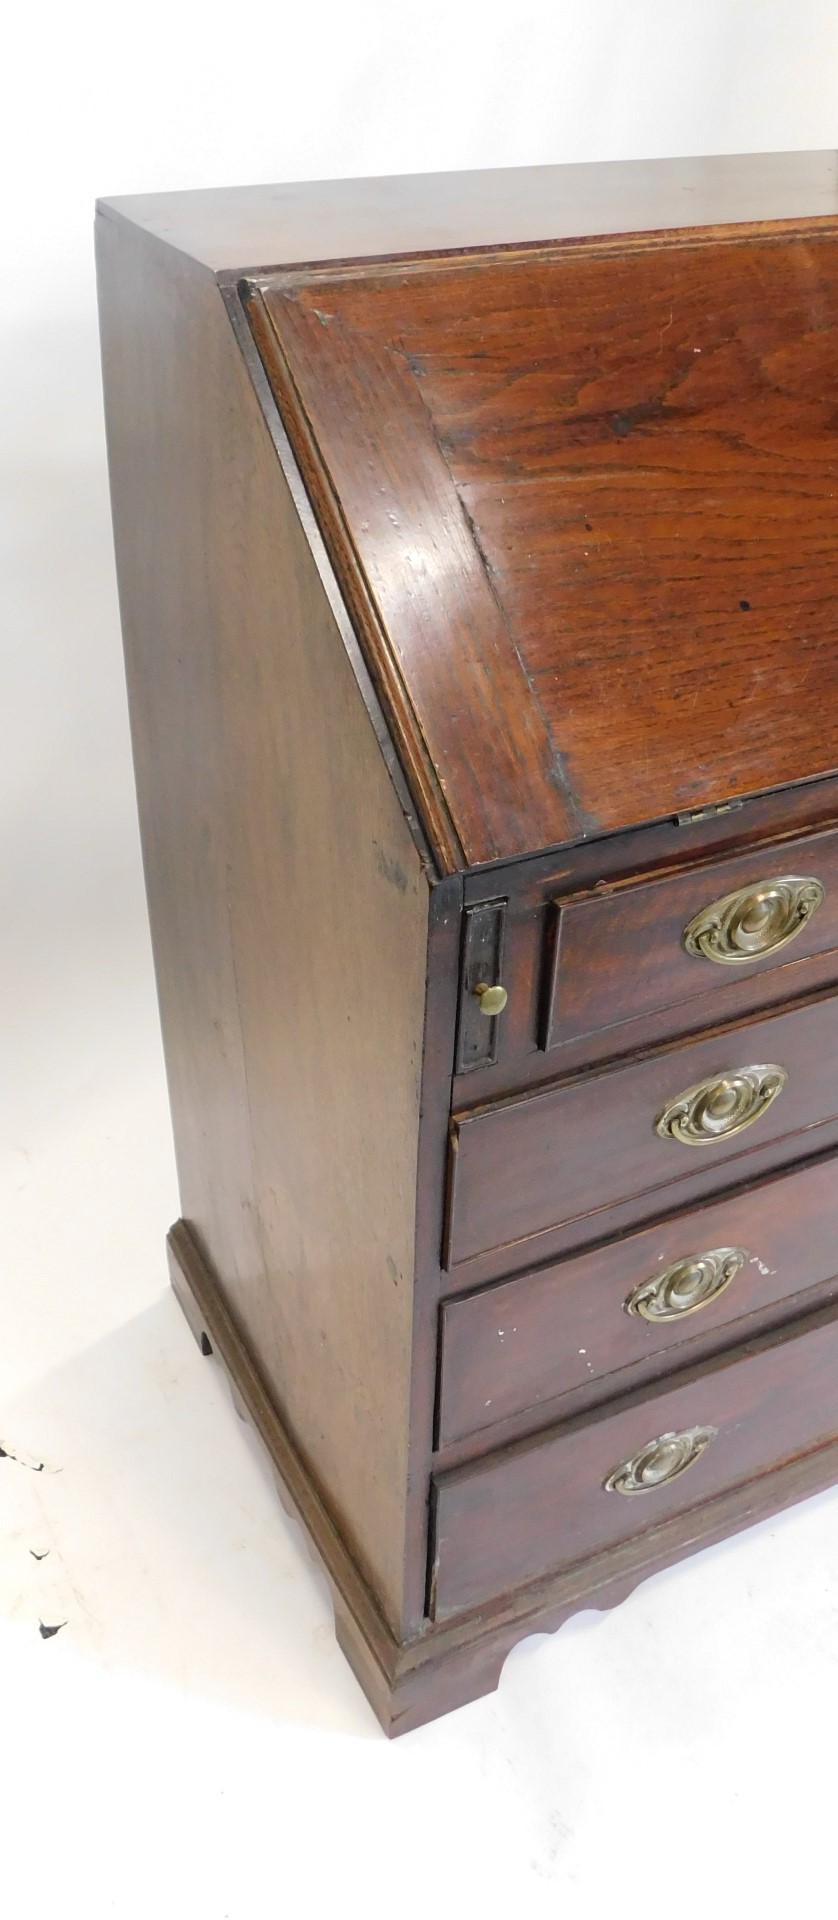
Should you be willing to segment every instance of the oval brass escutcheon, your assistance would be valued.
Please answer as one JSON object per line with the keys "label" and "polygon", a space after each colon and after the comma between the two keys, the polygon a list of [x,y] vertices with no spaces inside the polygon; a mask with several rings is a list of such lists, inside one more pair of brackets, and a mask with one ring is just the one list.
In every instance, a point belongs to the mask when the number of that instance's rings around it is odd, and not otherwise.
{"label": "oval brass escutcheon", "polygon": [[684,1258],[638,1285],[624,1302],[625,1312],[649,1321],[666,1321],[680,1318],[698,1310],[720,1296],[750,1258],[748,1251],[740,1247],[724,1247]]}
{"label": "oval brass escutcheon", "polygon": [[733,892],[709,904],[690,921],[683,933],[683,943],[689,953],[725,965],[739,965],[773,954],[795,938],[825,899],[824,886],[814,876],[780,875]]}
{"label": "oval brass escutcheon", "polygon": [[760,1064],[732,1070],[708,1078],[686,1089],[667,1104],[655,1121],[655,1129],[660,1137],[673,1139],[687,1145],[707,1145],[721,1142],[753,1124],[771,1105],[786,1084],[787,1074],[783,1067],[773,1064]]}
{"label": "oval brass escutcheon", "polygon": [[698,1460],[719,1430],[711,1426],[698,1426],[683,1431],[664,1434],[648,1442],[634,1455],[614,1468],[603,1483],[604,1490],[630,1495],[652,1492],[677,1478]]}

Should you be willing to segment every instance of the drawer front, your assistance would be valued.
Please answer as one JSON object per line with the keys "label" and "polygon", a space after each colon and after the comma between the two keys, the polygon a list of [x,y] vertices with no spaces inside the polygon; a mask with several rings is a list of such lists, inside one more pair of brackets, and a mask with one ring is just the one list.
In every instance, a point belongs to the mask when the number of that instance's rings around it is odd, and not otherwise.
{"label": "drawer front", "polygon": [[580,1255],[446,1303],[442,1309],[439,1444],[443,1446],[625,1369],[640,1366],[657,1355],[671,1367],[688,1341],[732,1329],[738,1319],[766,1310],[838,1275],[838,1157],[831,1155],[794,1171],[768,1179],[713,1204],[681,1213]]}
{"label": "drawer front", "polygon": [[838,949],[838,829],[697,867],[681,874],[600,884],[582,896],[554,901],[550,928],[551,954],[543,1043],[549,1049],[588,1033],[704,999],[696,1018],[713,1022],[712,999],[741,979],[754,980],[754,1005],[759,1004],[759,976],[808,957]]}
{"label": "drawer front", "polygon": [[664,1390],[637,1396],[605,1414],[573,1421],[531,1443],[511,1448],[437,1478],[434,1501],[433,1612],[438,1619],[570,1566],[603,1549],[621,1544],[838,1436],[838,1308],[832,1307],[748,1347],[735,1349],[709,1369],[694,1369]]}
{"label": "drawer front", "polygon": [[712,1190],[745,1178],[749,1151],[783,1141],[785,1158],[818,1150],[810,1130],[838,1115],[838,999],[831,995],[781,1015],[749,1021],[697,1042],[679,1043],[631,1064],[570,1079],[547,1090],[455,1117],[452,1126],[447,1259],[452,1266],[495,1248],[505,1248],[647,1192],[676,1206],[678,1182],[707,1169]]}

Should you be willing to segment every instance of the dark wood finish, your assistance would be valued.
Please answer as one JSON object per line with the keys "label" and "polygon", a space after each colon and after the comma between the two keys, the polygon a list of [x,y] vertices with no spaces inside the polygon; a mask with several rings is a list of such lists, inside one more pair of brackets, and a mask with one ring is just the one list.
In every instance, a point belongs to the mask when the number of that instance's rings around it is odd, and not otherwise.
{"label": "dark wood finish", "polygon": [[[746,1315],[763,1317],[772,1308],[789,1315],[797,1295],[838,1275],[838,1166],[833,1154],[794,1171],[760,1182],[709,1205],[678,1214],[558,1263],[446,1302],[442,1310],[439,1442],[441,1446],[599,1381],[603,1392],[621,1392],[624,1382],[608,1377],[632,1369],[632,1379],[666,1369],[676,1348],[679,1365],[698,1342],[703,1354],[743,1336],[738,1324]],[[725,1246],[746,1249],[750,1258],[724,1292],[687,1315],[654,1322],[626,1312],[625,1303],[635,1287],[679,1261]]]}
{"label": "dark wood finish", "polygon": [[[552,961],[545,1014],[544,1045],[551,1049],[565,1040],[694,1001],[706,1003],[692,1009],[692,1019],[714,1020],[716,998],[732,986],[732,969],[688,953],[683,943],[684,929],[699,910],[721,896],[785,873],[817,877],[827,890],[823,903],[793,940],[774,954],[751,960],[736,969],[736,976],[749,988],[751,1006],[760,1005],[761,979],[811,956],[838,950],[838,831],[785,842],[774,861],[762,850],[692,868],[681,876],[641,876],[611,885],[600,880],[595,889],[581,895],[556,898],[551,933]],[[838,974],[838,954],[834,955],[833,972]]]}
{"label": "dark wood finish", "polygon": [[[446,869],[576,837],[577,826],[539,708],[530,698],[527,680],[438,442],[428,428],[426,408],[404,355],[335,321],[329,328],[330,401],[328,431],[318,416],[317,397],[323,390],[322,321],[318,312],[269,291],[247,303],[257,343],[326,538],[329,555],[364,642],[365,652],[425,814],[440,865]],[[512,849],[502,822],[518,815]]]}
{"label": "dark wood finish", "polygon": [[[798,1158],[819,1148],[818,1127],[838,1117],[838,1078],[834,1069],[838,1036],[838,997],[819,997],[791,1011],[720,1029],[709,1038],[665,1048],[632,1064],[572,1077],[556,1087],[456,1117],[452,1126],[448,1264],[452,1267],[492,1248],[516,1248],[561,1222],[601,1216],[611,1205],[640,1194],[654,1196],[648,1206],[673,1205],[683,1183],[709,1194],[742,1177],[749,1155],[772,1145],[777,1160]],[[741,1133],[693,1147],[657,1135],[654,1123],[667,1102],[703,1079],[756,1063],[775,1063],[787,1070],[787,1085],[771,1107]]]}
{"label": "dark wood finish", "polygon": [[608,162],[213,189],[114,198],[105,203],[110,211],[145,229],[219,274],[277,265],[466,248],[603,234],[735,223],[795,221],[804,216],[838,216],[838,162],[833,151]]}
{"label": "dark wood finish", "polygon": [[276,1474],[283,1503],[299,1517],[343,1608],[350,1611],[358,1633],[380,1651],[397,1643],[387,1620],[320,1491],[304,1456],[277,1411],[275,1393],[214,1278],[188,1226],[180,1220],[166,1238],[170,1282],[201,1351],[218,1357],[226,1369],[237,1410],[252,1421],[265,1445]]}
{"label": "dark wood finish", "polygon": [[457,1073],[467,1073],[494,1063],[497,1057],[500,1016],[486,1016],[481,1011],[478,987],[502,984],[504,971],[504,936],[506,901],[495,901],[467,908],[464,913],[458,1016],[456,1067]]}
{"label": "dark wood finish", "polygon": [[[780,156],[163,196],[102,206],[97,231],[109,456],[141,827],[184,1216],[170,1238],[171,1279],[200,1347],[224,1363],[236,1403],[265,1439],[285,1505],[301,1519],[335,1595],[337,1636],[388,1731],[402,1731],[492,1686],[515,1638],[621,1597],[646,1573],[838,1476],[831,1406],[838,1286],[829,1255],[831,1153],[838,1149],[838,1101],[831,1090],[838,946],[832,851],[838,816],[833,498],[838,458],[829,394],[838,352],[838,181],[834,156]],[[688,896],[810,862],[824,857],[828,900],[801,940],[776,960],[692,988],[679,947]],[[658,1415],[705,1390],[721,1421],[742,1416],[722,1465],[714,1446],[649,1522],[584,1509],[584,1486],[609,1432],[653,1437]],[[621,1303],[638,1261],[757,1222],[767,1237],[722,1300],[674,1332],[627,1321]],[[753,1131],[704,1153],[655,1140],[657,1106],[701,1075],[779,1055],[790,1084]],[[484,973],[509,989],[506,1011],[486,1021],[473,992]],[[557,1515],[550,1477],[567,1473],[581,1505]],[[440,1561],[431,1586],[430,1500],[438,1501]],[[499,1369],[499,1348],[524,1326],[520,1357]],[[440,1265],[449,1218],[454,1265]]]}
{"label": "dark wood finish", "polygon": [[507,1654],[519,1639],[536,1632],[554,1631],[578,1610],[609,1608],[621,1602],[643,1577],[838,1481],[838,1444],[824,1446],[638,1535],[621,1546],[594,1554],[575,1567],[510,1591],[475,1614],[424,1625],[415,1639],[398,1642],[348,1551],[275,1407],[275,1400],[187,1229],[180,1222],[170,1234],[168,1248],[172,1283],[202,1352],[208,1348],[225,1369],[236,1405],[253,1424],[273,1465],[282,1504],[296,1517],[329,1582],[334,1603],[336,1636],[386,1732],[393,1737],[495,1689]]}
{"label": "dark wood finish", "polygon": [[[521,861],[512,869],[475,870],[465,877],[465,895],[468,905],[496,897],[502,871],[510,888],[505,912],[504,979],[510,998],[498,1028],[497,1063],[456,1079],[452,1103],[457,1110],[557,1078],[557,1074],[701,1029],[708,1014],[702,999],[684,1001],[570,1038],[546,1052],[543,1043],[550,998],[554,901],[565,897],[620,887],[636,878],[687,879],[700,864],[740,856],[749,849],[762,870],[779,872],[786,862],[790,842],[834,828],[838,809],[838,780],[822,780],[788,791],[781,798],[754,798],[729,811],[655,825]],[[794,942],[768,970],[728,970],[711,997],[717,1022],[745,1015],[762,1005],[780,1004],[836,980],[834,952],[796,959]],[[660,890],[661,912],[665,912],[666,893]]]}
{"label": "dark wood finish", "polygon": [[145,866],[184,1213],[260,1360],[285,1419],[394,1626],[403,1623],[416,1179],[429,890],[216,285],[178,256],[104,217],[98,235],[108,433],[119,581]]}
{"label": "dark wood finish", "polygon": [[425,1011],[416,1189],[412,1353],[409,1399],[409,1466],[406,1502],[404,1597],[404,1639],[410,1639],[424,1626],[426,1611],[429,1474],[434,1442],[435,1392],[438,1358],[438,1304],[440,1284],[440,1252],[444,1227],[450,1089],[457,1014],[458,964],[462,919],[462,888],[459,876],[453,876],[431,888],[429,903]]}
{"label": "dark wood finish", "polygon": [[[506,1590],[626,1541],[835,1438],[838,1428],[838,1308],[833,1305],[746,1348],[734,1348],[709,1370],[703,1365],[623,1403],[611,1403],[608,1412],[571,1423],[538,1439],[439,1478],[436,1487],[432,1614],[436,1618],[477,1605]],[[709,1424],[719,1431],[699,1459],[674,1481],[628,1498],[604,1488],[605,1479],[622,1461],[659,1436]]]}
{"label": "dark wood finish", "polygon": [[706,1204],[776,1172],[838,1149],[838,1116],[809,1135],[795,1135],[780,1148],[775,1140],[752,1148],[722,1177],[708,1174],[707,1161],[696,1149],[693,1158],[697,1168],[666,1192],[644,1190],[599,1212],[584,1215],[543,1231],[537,1237],[511,1246],[499,1246],[440,1272],[440,1298],[451,1297],[537,1265],[541,1266],[653,1222],[658,1217]]}
{"label": "dark wood finish", "polygon": [[449,808],[454,831],[471,865],[777,785],[838,765],[833,631],[836,440],[825,380],[838,350],[838,249],[816,221],[797,236],[714,230],[473,256],[466,260],[290,275],[262,282],[252,308],[260,348],[328,536],[333,561],[354,604],[407,754],[421,737]]}

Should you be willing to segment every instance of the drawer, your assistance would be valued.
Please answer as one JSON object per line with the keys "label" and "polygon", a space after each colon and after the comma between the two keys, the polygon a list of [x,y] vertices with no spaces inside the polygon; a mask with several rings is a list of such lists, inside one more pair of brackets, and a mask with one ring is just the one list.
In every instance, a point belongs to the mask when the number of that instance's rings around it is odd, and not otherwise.
{"label": "drawer", "polygon": [[799,960],[838,949],[838,830],[834,829],[724,860],[715,860],[681,873],[598,883],[591,891],[554,901],[548,923],[550,949],[543,1040],[546,1049],[598,1030],[705,999],[707,1023],[713,1022],[712,999],[740,979],[754,980],[754,1004],[758,1004],[758,976]]}
{"label": "drawer", "polygon": [[575,1076],[547,1089],[455,1116],[452,1122],[447,1259],[451,1267],[491,1249],[512,1247],[563,1223],[589,1217],[640,1194],[655,1195],[649,1213],[678,1205],[677,1186],[701,1170],[711,1191],[747,1177],[747,1154],[772,1142],[783,1142],[783,1158],[817,1152],[813,1129],[838,1115],[838,997],[822,996],[781,1015],[768,1015],[719,1031],[713,1036],[660,1049],[627,1065]]}
{"label": "drawer", "polygon": [[757,1183],[714,1204],[683,1212],[574,1257],[447,1302],[442,1309],[439,1444],[443,1446],[626,1369],[640,1367],[659,1356],[662,1364],[685,1363],[679,1351],[693,1339],[734,1339],[736,1321],[767,1310],[838,1275],[838,1157],[830,1155],[795,1170]]}
{"label": "drawer", "polygon": [[838,1433],[838,1308],[833,1306],[748,1346],[735,1348],[712,1366],[683,1373],[660,1390],[630,1397],[605,1412],[573,1421],[538,1438],[439,1476],[435,1484],[432,1608],[438,1620],[632,1539],[652,1528],[835,1438]]}

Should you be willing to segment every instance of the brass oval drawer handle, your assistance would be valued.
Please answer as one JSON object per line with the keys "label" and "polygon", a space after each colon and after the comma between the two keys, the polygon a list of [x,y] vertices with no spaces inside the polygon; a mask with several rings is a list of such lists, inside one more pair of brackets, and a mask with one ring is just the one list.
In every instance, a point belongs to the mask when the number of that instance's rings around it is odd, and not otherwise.
{"label": "brass oval drawer handle", "polygon": [[826,894],[823,885],[813,877],[783,875],[770,878],[722,897],[708,905],[692,919],[684,930],[683,943],[689,953],[725,965],[740,965],[776,952],[797,936],[823,902]]}
{"label": "brass oval drawer handle", "polygon": [[667,1433],[647,1443],[636,1454],[617,1466],[604,1481],[604,1490],[629,1495],[647,1493],[670,1483],[697,1461],[719,1430],[711,1426],[698,1426],[681,1432]]}
{"label": "brass oval drawer handle", "polygon": [[727,1139],[753,1124],[768,1108],[781,1092],[787,1081],[787,1073],[782,1067],[772,1064],[760,1064],[732,1070],[706,1079],[690,1087],[671,1100],[656,1119],[655,1130],[660,1137],[673,1139],[687,1145],[709,1145]]}
{"label": "brass oval drawer handle", "polygon": [[718,1298],[729,1285],[750,1258],[748,1251],[740,1247],[724,1247],[684,1258],[636,1286],[624,1303],[624,1309],[628,1314],[641,1317],[648,1321],[669,1321],[694,1312]]}

